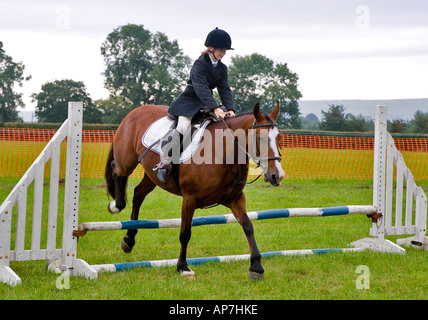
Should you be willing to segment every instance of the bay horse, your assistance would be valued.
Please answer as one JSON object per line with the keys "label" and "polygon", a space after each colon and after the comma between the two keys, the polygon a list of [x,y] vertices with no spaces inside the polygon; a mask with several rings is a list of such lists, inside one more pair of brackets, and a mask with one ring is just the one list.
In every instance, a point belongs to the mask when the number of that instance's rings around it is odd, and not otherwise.
{"label": "bay horse", "polygon": [[[117,213],[123,210],[126,205],[125,195],[128,176],[132,173],[140,162],[144,169],[144,175],[142,180],[134,190],[132,206],[131,220],[138,220],[140,207],[146,196],[157,186],[171,193],[182,197],[180,240],[181,248],[177,264],[177,271],[186,276],[193,276],[194,272],[189,269],[186,260],[187,246],[191,236],[192,218],[196,209],[218,204],[228,207],[242,227],[247,239],[251,253],[249,270],[251,279],[263,278],[264,270],[261,263],[261,256],[256,244],[252,223],[246,214],[246,200],[243,190],[246,184],[249,167],[249,158],[257,159],[257,152],[264,143],[268,145],[268,156],[260,159],[264,163],[263,170],[265,181],[269,181],[271,185],[278,186],[285,175],[281,167],[281,160],[279,149],[280,132],[277,127],[276,120],[279,113],[279,102],[271,114],[261,113],[259,104],[255,105],[252,113],[241,114],[218,122],[212,123],[206,128],[202,141],[206,138],[207,133],[213,136],[217,129],[226,137],[227,131],[244,130],[247,134],[251,128],[254,136],[253,142],[256,150],[250,150],[251,144],[248,137],[243,146],[241,141],[234,141],[234,153],[240,147],[246,150],[246,155],[244,163],[235,162],[231,164],[225,163],[218,164],[214,162],[197,164],[192,162],[178,164],[178,176],[170,173],[165,184],[161,183],[152,169],[160,160],[160,156],[151,150],[147,152],[139,163],[138,158],[148,149],[141,143],[143,135],[153,122],[161,118],[167,116],[168,106],[146,105],[133,110],[124,119],[118,128],[113,141],[106,165],[105,176],[108,192],[115,199],[109,203],[108,210],[112,213]],[[121,244],[122,250],[129,254],[135,244],[136,230],[128,230]],[[262,138],[260,133],[261,129],[268,130],[267,138]]]}

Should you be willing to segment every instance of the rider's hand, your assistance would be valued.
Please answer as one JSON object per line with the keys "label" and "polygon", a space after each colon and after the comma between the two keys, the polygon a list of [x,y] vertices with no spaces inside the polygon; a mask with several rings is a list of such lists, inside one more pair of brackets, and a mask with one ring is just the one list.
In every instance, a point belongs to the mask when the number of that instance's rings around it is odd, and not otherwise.
{"label": "rider's hand", "polygon": [[228,115],[226,116],[233,117],[235,116],[235,112],[233,110],[229,110],[226,114]]}
{"label": "rider's hand", "polygon": [[218,119],[224,119],[226,115],[226,113],[219,107],[215,108],[213,109],[215,110],[213,110]]}

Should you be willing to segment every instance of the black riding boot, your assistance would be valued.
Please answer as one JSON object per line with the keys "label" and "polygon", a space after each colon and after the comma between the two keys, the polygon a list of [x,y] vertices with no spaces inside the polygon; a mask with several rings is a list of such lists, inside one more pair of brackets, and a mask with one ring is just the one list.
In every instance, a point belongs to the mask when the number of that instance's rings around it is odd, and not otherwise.
{"label": "black riding boot", "polygon": [[173,133],[161,142],[161,146],[163,155],[161,155],[161,162],[156,165],[153,169],[156,173],[159,180],[164,184],[166,183],[168,174],[171,172],[171,167],[172,167],[171,163],[179,163],[180,156],[183,137],[177,130],[174,130]]}

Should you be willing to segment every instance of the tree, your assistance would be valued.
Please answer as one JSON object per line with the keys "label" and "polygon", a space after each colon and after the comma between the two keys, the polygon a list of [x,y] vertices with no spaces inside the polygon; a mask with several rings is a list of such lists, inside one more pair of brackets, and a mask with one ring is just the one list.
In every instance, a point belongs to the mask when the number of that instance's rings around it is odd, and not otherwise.
{"label": "tree", "polygon": [[428,112],[422,112],[421,110],[417,110],[415,114],[413,120],[410,121],[410,127],[409,131],[413,133],[428,133]]}
{"label": "tree", "polygon": [[281,112],[277,120],[280,125],[284,127],[301,128],[299,107],[297,102],[302,96],[297,86],[298,75],[289,70],[287,64],[276,63],[272,60],[260,54],[254,53],[255,54],[244,56],[233,56],[231,60],[231,64],[229,68],[229,83],[232,89],[236,111],[240,112],[252,110],[253,106],[258,102],[266,109],[272,109],[277,101],[281,101]]}
{"label": "tree", "polygon": [[356,116],[352,114],[347,114],[346,131],[357,132],[364,132],[369,130],[371,126],[371,122],[364,118],[361,114]]}
{"label": "tree", "polygon": [[25,67],[21,62],[14,62],[11,57],[7,55],[3,49],[3,44],[0,40],[0,122],[13,122],[18,120],[18,113],[16,109],[18,107],[24,107],[24,104],[22,100],[22,93],[18,93],[14,91],[14,87],[16,84],[22,88],[23,81],[29,81],[32,76],[25,77],[23,76]]}
{"label": "tree", "polygon": [[323,110],[321,111],[322,115],[322,119],[319,125],[319,130],[332,131],[346,131],[347,127],[346,124],[346,120],[345,109],[343,105],[335,105],[331,104],[333,105],[329,105],[329,109],[327,112]]}
{"label": "tree", "polygon": [[407,122],[401,119],[396,119],[391,122],[390,123],[388,127],[388,132],[395,133],[402,133],[406,131],[407,126]]}
{"label": "tree", "polygon": [[313,113],[310,113],[304,117],[301,116],[300,118],[302,125],[301,129],[308,130],[318,130],[319,120],[317,116]]}
{"label": "tree", "polygon": [[126,102],[124,98],[120,96],[113,96],[108,99],[102,100],[104,99],[96,100],[94,105],[96,105],[98,110],[99,110],[103,113],[102,120],[103,123],[116,124],[120,124],[127,114],[133,109],[131,104]]}
{"label": "tree", "polygon": [[319,129],[329,131],[346,131],[363,132],[369,130],[371,127],[371,123],[361,115],[356,116],[349,113],[345,114],[345,107],[342,105],[333,105],[329,105],[328,112],[321,110],[323,118],[319,124]]}
{"label": "tree", "polygon": [[305,118],[306,118],[306,120],[314,122],[319,122],[319,120],[317,116],[313,113],[308,113],[310,114],[307,114]]}
{"label": "tree", "polygon": [[104,74],[105,78],[105,86],[110,92],[112,96],[120,95],[135,108],[143,104],[164,104],[169,105],[180,95],[190,70],[190,58],[184,55],[176,40],[170,42],[166,35],[160,32],[153,34],[141,25],[128,24],[117,28],[107,36],[101,47],[101,51],[106,67]]}
{"label": "tree", "polygon": [[32,94],[33,102],[37,101],[37,104],[35,113],[40,123],[41,122],[51,122],[60,123],[67,119],[68,113],[68,102],[73,101],[83,102],[84,111],[83,114],[83,121],[89,123],[101,123],[101,112],[97,110],[86,90],[84,83],[67,79],[68,80],[57,80],[43,84],[41,88],[41,92]]}

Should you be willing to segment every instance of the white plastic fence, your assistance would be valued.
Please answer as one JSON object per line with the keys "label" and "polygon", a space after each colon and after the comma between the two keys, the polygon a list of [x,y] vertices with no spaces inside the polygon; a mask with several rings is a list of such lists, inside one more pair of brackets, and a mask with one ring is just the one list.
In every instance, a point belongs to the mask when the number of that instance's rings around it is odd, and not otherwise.
{"label": "white plastic fence", "polygon": [[[402,155],[395,146],[394,141],[391,135],[387,130],[387,106],[376,106],[376,112],[374,158],[374,185],[373,204],[383,216],[378,222],[373,224],[370,232],[371,236],[383,238],[384,235],[398,235],[415,234],[414,238],[400,239],[396,243],[403,244],[421,246],[428,250],[428,238],[426,237],[427,215],[427,197],[423,190],[415,184],[411,171],[407,168]],[[395,212],[392,211],[395,205]],[[396,182],[394,191],[394,181]]]}
{"label": "white plastic fence", "polygon": [[[55,260],[72,270],[74,274],[82,273],[84,262],[76,258],[77,246],[77,238],[72,235],[73,230],[77,228],[78,224],[81,148],[83,106],[81,102],[70,102],[68,109],[68,118],[58,130],[8,196],[0,207],[0,281],[13,285],[19,284],[21,279],[9,266],[10,261],[45,260]],[[61,143],[67,138],[67,148],[64,211],[63,215],[58,216],[58,201],[60,158]],[[44,169],[46,164],[50,159],[49,208],[43,208]],[[26,226],[27,216],[31,213],[31,248],[25,250]],[[32,212],[27,210],[28,187],[34,182],[34,196]],[[57,228],[59,219],[62,219],[63,226],[62,249],[57,249]],[[41,236],[47,232],[47,243],[46,248],[41,248]],[[42,227],[42,214],[48,212],[47,227]],[[11,250],[12,233],[15,235],[14,250]],[[12,224],[12,217],[17,219]],[[12,212],[16,206],[16,213]]]}

